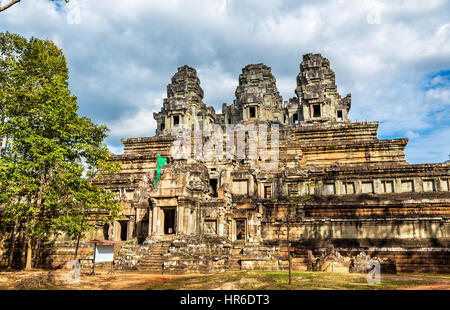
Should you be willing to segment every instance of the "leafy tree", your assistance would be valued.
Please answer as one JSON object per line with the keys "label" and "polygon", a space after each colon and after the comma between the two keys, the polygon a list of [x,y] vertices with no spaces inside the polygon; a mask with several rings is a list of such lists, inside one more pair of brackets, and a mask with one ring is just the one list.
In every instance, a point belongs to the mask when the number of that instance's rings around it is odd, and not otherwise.
{"label": "leafy tree", "polygon": [[27,268],[31,267],[32,251],[33,247],[37,258],[41,241],[58,234],[65,233],[78,241],[87,232],[97,225],[109,222],[118,216],[120,209],[113,194],[92,184],[92,180],[105,174],[111,174],[117,171],[118,165],[107,160],[110,154],[103,142],[107,135],[108,128],[97,125],[87,118],[78,116],[77,98],[73,96],[68,88],[68,72],[66,60],[61,50],[52,41],[33,38],[27,40],[19,36],[8,33],[0,33],[1,68],[0,81],[1,124],[0,129],[0,136],[3,142],[0,161],[0,208],[2,223],[14,224],[13,235],[18,227],[27,245]]}

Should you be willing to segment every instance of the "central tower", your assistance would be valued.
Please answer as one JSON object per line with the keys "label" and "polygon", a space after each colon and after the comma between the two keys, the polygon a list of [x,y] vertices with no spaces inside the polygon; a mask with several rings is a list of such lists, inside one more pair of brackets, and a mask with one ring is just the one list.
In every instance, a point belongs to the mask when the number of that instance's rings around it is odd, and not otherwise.
{"label": "central tower", "polygon": [[300,65],[300,72],[297,77],[297,87],[295,91],[300,107],[300,120],[307,121],[340,121],[349,122],[348,113],[351,106],[351,95],[347,94],[346,98],[342,98],[337,91],[334,71],[330,69],[330,64],[329,60],[319,54],[309,54],[303,55],[303,60]]}

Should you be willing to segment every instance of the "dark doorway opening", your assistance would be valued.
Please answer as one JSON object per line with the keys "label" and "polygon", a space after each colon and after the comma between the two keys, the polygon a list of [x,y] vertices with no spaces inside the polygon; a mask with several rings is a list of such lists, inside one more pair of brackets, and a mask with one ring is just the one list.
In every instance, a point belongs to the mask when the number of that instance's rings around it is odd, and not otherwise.
{"label": "dark doorway opening", "polygon": [[236,240],[245,240],[246,232],[245,225],[246,220],[244,219],[236,219]]}
{"label": "dark doorway opening", "polygon": [[218,197],[217,188],[218,180],[214,178],[209,180],[210,185],[212,188],[212,197]]}
{"label": "dark doorway opening", "polygon": [[179,125],[179,117],[180,116],[176,115],[172,117],[174,118],[173,119],[174,127]]}
{"label": "dark doorway opening", "polygon": [[337,116],[338,120],[342,120],[343,119],[343,115],[342,110],[338,110],[337,112]]}
{"label": "dark doorway opening", "polygon": [[106,223],[103,227],[103,236],[104,240],[109,240],[109,225],[107,224]]}
{"label": "dark doorway opening", "polygon": [[320,105],[313,105],[313,117],[319,117],[321,116]]}
{"label": "dark doorway opening", "polygon": [[297,113],[293,115],[293,124],[298,124],[298,114]]}
{"label": "dark doorway opening", "polygon": [[165,123],[161,123],[160,128],[160,129],[162,132],[165,128]]}
{"label": "dark doorway opening", "polygon": [[126,221],[119,221],[120,227],[120,240],[122,241],[126,241],[127,239],[127,234],[128,222]]}
{"label": "dark doorway opening", "polygon": [[164,234],[175,234],[175,218],[176,210],[174,209],[165,209],[164,212]]}
{"label": "dark doorway opening", "polygon": [[250,107],[249,112],[250,110],[250,118],[255,118],[256,116],[256,108],[254,107]]}

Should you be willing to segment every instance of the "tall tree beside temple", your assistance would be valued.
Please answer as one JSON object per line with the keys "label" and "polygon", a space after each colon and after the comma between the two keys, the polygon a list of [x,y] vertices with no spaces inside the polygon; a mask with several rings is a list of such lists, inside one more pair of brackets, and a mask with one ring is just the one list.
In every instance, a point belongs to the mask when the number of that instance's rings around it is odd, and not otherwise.
{"label": "tall tree beside temple", "polygon": [[[0,114],[0,137],[2,144],[0,163],[0,201],[1,223],[13,226],[13,242],[19,235],[23,243],[22,249],[27,248],[27,267],[31,267],[32,257],[37,258],[41,241],[53,235],[64,232],[77,239],[98,224],[105,223],[117,217],[120,210],[113,194],[99,188],[92,184],[92,178],[98,175],[112,173],[118,170],[117,165],[108,161],[110,154],[103,142],[107,135],[108,128],[97,125],[88,118],[79,116],[77,99],[68,88],[68,70],[66,60],[61,50],[52,41],[33,38],[28,40],[20,36],[6,32],[0,34]],[[13,248],[10,252],[12,260]]]}

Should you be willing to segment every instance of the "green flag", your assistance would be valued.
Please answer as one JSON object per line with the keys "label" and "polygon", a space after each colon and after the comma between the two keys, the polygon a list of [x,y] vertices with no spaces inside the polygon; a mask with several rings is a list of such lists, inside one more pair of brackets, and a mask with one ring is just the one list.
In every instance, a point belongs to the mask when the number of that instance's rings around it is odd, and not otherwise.
{"label": "green flag", "polygon": [[167,165],[167,158],[165,157],[161,157],[158,153],[157,158],[156,176],[154,183],[155,187],[160,180],[160,171],[162,167],[162,166]]}

